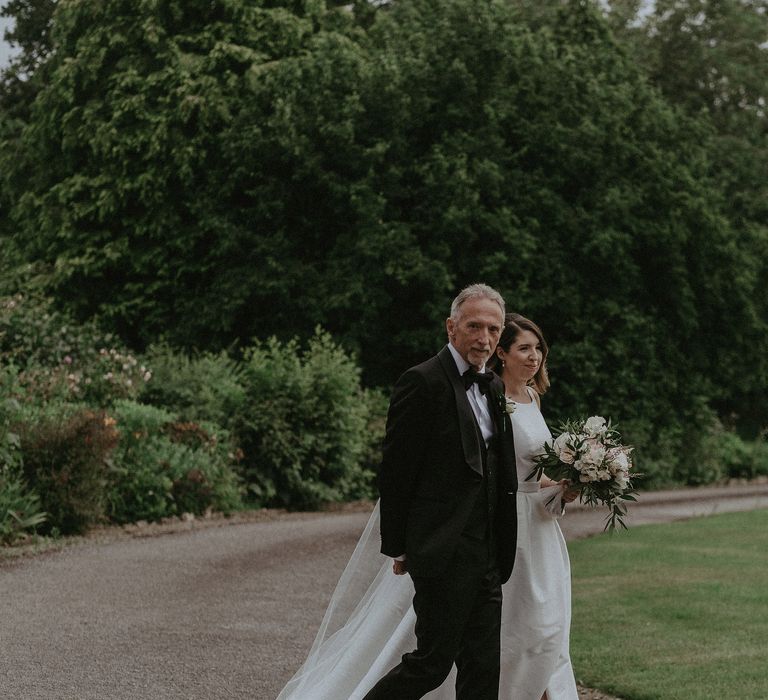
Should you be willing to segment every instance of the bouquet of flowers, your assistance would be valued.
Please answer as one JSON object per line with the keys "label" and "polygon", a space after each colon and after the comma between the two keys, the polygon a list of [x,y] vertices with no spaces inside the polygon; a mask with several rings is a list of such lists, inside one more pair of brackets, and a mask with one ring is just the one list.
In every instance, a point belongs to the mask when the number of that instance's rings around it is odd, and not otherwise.
{"label": "bouquet of flowers", "polygon": [[555,481],[566,479],[581,488],[580,501],[593,506],[604,505],[611,510],[607,518],[606,529],[614,531],[617,524],[626,529],[623,519],[627,512],[626,501],[636,501],[632,481],[638,474],[632,472],[631,447],[621,445],[621,435],[602,416],[593,416],[584,421],[568,421],[559,427],[557,438],[544,444],[544,452],[536,458],[537,466],[528,477],[539,479],[543,473]]}

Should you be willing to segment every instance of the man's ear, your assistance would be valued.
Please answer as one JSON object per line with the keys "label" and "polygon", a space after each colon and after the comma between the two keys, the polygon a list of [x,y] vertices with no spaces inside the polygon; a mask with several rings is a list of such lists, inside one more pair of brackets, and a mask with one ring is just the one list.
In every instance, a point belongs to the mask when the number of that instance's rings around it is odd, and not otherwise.
{"label": "man's ear", "polygon": [[450,317],[449,316],[446,320],[446,330],[449,338],[452,338],[454,334],[454,320]]}

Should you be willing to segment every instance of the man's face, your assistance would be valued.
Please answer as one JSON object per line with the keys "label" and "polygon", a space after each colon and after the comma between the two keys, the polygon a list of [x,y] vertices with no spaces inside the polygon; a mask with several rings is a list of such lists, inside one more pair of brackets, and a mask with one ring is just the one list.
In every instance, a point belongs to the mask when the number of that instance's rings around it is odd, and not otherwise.
{"label": "man's face", "polygon": [[455,348],[468,363],[478,369],[483,366],[495,350],[499,340],[504,321],[501,309],[497,303],[487,298],[481,297],[470,299],[463,303],[459,309],[457,319],[448,318],[446,324],[449,340]]}

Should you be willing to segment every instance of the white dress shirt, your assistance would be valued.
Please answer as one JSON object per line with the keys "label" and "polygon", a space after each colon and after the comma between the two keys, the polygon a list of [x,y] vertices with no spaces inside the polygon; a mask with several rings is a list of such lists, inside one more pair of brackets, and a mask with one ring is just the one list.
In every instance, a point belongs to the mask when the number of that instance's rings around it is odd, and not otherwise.
{"label": "white dress shirt", "polygon": [[[477,383],[473,383],[467,390],[467,395],[469,402],[477,421],[487,446],[490,440],[494,434],[494,430],[487,397],[481,393]],[[453,357],[458,369],[460,375],[463,375],[471,366],[449,342],[448,347]],[[484,364],[479,371],[484,373],[485,369]]]}

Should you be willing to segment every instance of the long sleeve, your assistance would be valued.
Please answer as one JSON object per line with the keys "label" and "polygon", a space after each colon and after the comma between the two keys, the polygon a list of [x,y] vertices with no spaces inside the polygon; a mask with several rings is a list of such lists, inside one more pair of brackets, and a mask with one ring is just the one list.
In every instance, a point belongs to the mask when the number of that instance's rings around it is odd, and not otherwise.
{"label": "long sleeve", "polygon": [[402,375],[393,390],[388,415],[382,462],[378,480],[380,493],[382,553],[396,558],[406,552],[406,530],[408,509],[420,468],[429,414],[429,404],[425,380],[418,372],[410,371]]}

